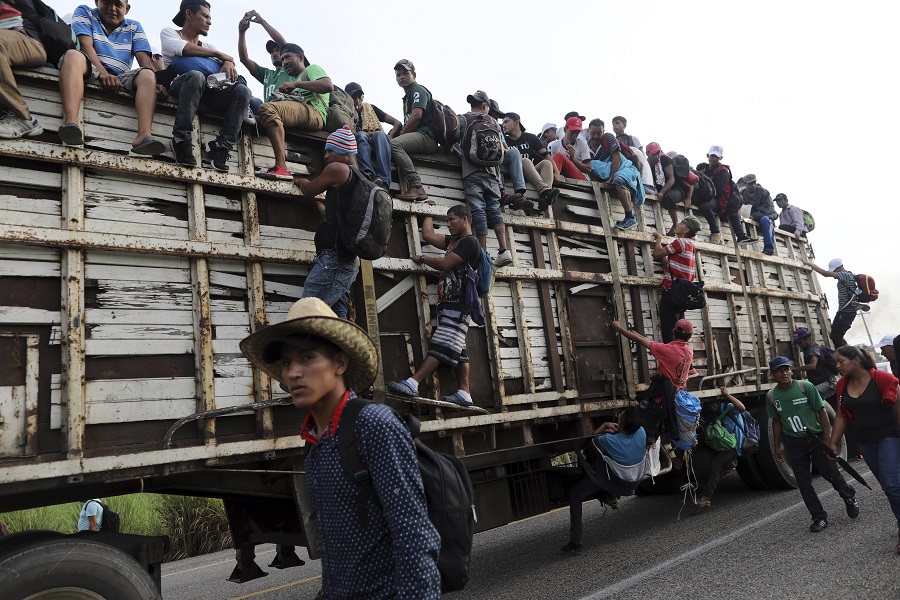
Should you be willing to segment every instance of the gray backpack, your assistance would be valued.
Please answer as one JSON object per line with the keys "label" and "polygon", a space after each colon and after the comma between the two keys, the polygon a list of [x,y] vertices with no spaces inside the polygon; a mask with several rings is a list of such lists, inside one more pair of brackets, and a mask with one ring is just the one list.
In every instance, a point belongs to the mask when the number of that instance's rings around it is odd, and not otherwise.
{"label": "gray backpack", "polygon": [[346,126],[353,132],[356,133],[359,127],[359,118],[354,103],[353,98],[338,86],[334,86],[333,90],[330,94],[329,105],[327,112],[327,116],[324,130],[328,132],[333,132]]}

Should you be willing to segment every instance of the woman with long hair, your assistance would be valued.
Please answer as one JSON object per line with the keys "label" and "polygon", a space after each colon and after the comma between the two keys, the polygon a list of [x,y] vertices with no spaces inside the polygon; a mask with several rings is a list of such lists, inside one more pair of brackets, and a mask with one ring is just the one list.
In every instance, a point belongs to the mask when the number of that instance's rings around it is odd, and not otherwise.
{"label": "woman with long hair", "polygon": [[873,359],[865,352],[854,346],[844,346],[836,350],[837,369],[842,376],[835,387],[839,410],[834,424],[830,445],[835,452],[848,422],[852,422],[859,449],[867,465],[880,483],[898,523],[898,539],[897,550],[900,554],[900,405],[897,401],[898,391],[898,379],[888,372],[876,370]]}

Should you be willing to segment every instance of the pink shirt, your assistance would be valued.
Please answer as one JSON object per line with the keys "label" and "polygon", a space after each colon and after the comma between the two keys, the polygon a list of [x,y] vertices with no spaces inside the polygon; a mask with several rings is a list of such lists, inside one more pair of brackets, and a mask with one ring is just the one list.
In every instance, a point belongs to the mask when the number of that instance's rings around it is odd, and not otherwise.
{"label": "pink shirt", "polygon": [[680,391],[685,389],[690,371],[693,355],[693,348],[686,342],[676,340],[665,344],[651,341],[650,352],[658,361],[657,373],[670,379],[676,388]]}

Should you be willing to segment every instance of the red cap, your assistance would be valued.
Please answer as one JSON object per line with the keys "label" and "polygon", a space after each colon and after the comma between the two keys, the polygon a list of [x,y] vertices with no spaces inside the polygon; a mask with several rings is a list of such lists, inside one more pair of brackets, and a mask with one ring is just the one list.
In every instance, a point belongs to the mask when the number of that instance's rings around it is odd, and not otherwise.
{"label": "red cap", "polygon": [[693,324],[688,319],[682,319],[677,321],[674,328],[674,332],[679,332],[691,334],[693,333]]}
{"label": "red cap", "polygon": [[575,116],[576,117],[571,117],[566,120],[566,128],[571,131],[581,131],[583,128],[583,122],[579,117]]}
{"label": "red cap", "polygon": [[646,147],[648,155],[653,154],[658,154],[662,153],[661,146],[655,142],[651,142]]}

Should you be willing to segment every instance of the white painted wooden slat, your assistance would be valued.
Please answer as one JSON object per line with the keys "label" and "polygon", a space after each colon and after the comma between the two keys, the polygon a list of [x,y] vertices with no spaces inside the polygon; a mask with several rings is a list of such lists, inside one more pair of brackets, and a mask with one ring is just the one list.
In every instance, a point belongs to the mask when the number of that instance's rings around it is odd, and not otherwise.
{"label": "white painted wooden slat", "polygon": [[35,277],[60,277],[60,266],[59,262],[28,261],[18,260],[6,260],[0,259],[0,276]]}
{"label": "white painted wooden slat", "polygon": [[90,324],[146,325],[158,325],[163,324],[172,326],[187,325],[192,325],[192,310],[167,310],[163,311],[157,310],[131,309],[106,309],[86,308],[86,321]]}
{"label": "white painted wooden slat", "polygon": [[215,339],[224,340],[241,340],[250,334],[250,330],[249,323],[241,326],[225,326],[215,325]]}
{"label": "white painted wooden slat", "polygon": [[97,265],[92,262],[85,266],[86,278],[105,281],[134,282],[190,283],[190,269],[170,268],[161,268],[113,265]]}
{"label": "white painted wooden slat", "polygon": [[86,385],[86,401],[90,404],[113,402],[156,400],[171,398],[193,398],[195,394],[195,381],[193,377],[184,377],[180,378],[156,378],[101,380],[88,381]]}
{"label": "white painted wooden slat", "polygon": [[13,324],[59,324],[61,320],[60,311],[49,311],[24,307],[12,307],[0,306],[0,323]]}
{"label": "white painted wooden slat", "polygon": [[95,404],[87,404],[87,425],[99,424],[139,422],[145,421],[174,420],[196,413],[196,401],[193,397],[186,399],[172,399],[141,402],[110,402]]}
{"label": "white painted wooden slat", "polygon": [[61,219],[59,215],[50,214],[46,215],[13,211],[3,211],[0,215],[0,224],[17,225],[32,227],[58,228],[61,224]]}
{"label": "white painted wooden slat", "polygon": [[55,190],[61,189],[61,174],[14,167],[0,166],[0,183],[27,187],[32,188],[45,188]]}
{"label": "white painted wooden slat", "polygon": [[214,339],[212,342],[213,351],[217,354],[239,354],[240,352],[239,344],[240,340],[238,339]]}
{"label": "white painted wooden slat", "polygon": [[133,339],[117,340],[99,340],[87,339],[85,343],[86,355],[91,356],[118,356],[141,355],[192,354],[195,347],[192,340],[147,340],[137,345]]}
{"label": "white painted wooden slat", "polygon": [[190,259],[179,257],[161,256],[142,254],[132,254],[117,252],[110,252],[94,250],[88,252],[85,261],[92,264],[115,265],[173,269],[190,269]]}
{"label": "white painted wooden slat", "polygon": [[142,325],[108,324],[91,327],[87,339],[100,340],[98,339],[125,340],[131,339],[143,341],[148,340],[193,340],[193,325]]}

